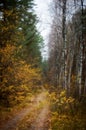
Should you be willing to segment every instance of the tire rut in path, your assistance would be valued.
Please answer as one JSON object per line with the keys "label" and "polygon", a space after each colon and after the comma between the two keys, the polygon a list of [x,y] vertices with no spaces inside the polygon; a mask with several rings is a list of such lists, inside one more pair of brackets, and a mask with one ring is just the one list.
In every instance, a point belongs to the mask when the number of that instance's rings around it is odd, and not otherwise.
{"label": "tire rut in path", "polygon": [[7,122],[7,124],[0,130],[13,130],[17,127],[18,123],[19,122],[33,109],[31,108],[26,108],[28,109],[24,109],[17,115],[12,119]]}
{"label": "tire rut in path", "polygon": [[32,127],[28,130],[48,130],[49,124],[48,120],[49,114],[49,106],[47,104],[41,111],[38,116],[36,120],[35,120],[31,126]]}

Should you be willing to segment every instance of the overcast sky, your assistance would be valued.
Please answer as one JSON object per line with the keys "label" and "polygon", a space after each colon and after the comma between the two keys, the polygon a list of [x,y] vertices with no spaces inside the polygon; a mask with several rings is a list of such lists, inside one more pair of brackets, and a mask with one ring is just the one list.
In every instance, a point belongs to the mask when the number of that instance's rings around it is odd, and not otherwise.
{"label": "overcast sky", "polygon": [[[48,49],[47,45],[49,32],[50,26],[51,21],[49,8],[50,4],[52,1],[53,0],[34,0],[35,4],[36,4],[35,9],[37,15],[40,21],[37,27],[38,27],[38,29],[41,33],[42,37],[43,36],[45,44],[45,46],[42,52],[43,57],[47,58],[46,57],[48,56],[47,52],[48,54]],[[84,4],[86,5],[86,0],[84,0]]]}
{"label": "overcast sky", "polygon": [[50,26],[50,19],[49,8],[51,0],[34,0],[36,5],[35,10],[40,22],[39,22],[38,26],[38,30],[40,31],[42,36],[43,36],[45,44],[46,47],[44,47],[43,52],[43,56],[46,57],[47,55],[47,47],[48,37]]}

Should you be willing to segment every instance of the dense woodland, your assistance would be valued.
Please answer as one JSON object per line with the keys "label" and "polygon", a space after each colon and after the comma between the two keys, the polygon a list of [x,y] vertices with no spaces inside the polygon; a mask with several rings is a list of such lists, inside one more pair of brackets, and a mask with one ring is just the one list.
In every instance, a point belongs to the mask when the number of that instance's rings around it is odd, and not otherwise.
{"label": "dense woodland", "polygon": [[[82,100],[85,98],[86,90],[86,37],[85,39],[86,31],[86,5],[84,5],[84,1],[83,0],[73,1],[75,2],[71,1],[71,4],[69,0],[58,1],[54,0],[52,5],[52,10],[53,20],[51,28],[50,36],[49,41],[49,69],[50,73],[49,77],[51,81],[51,84],[56,87],[61,87],[66,89],[69,96],[70,95],[71,95],[81,100]],[[51,63],[52,59],[54,61]]]}
{"label": "dense woodland", "polygon": [[33,0],[12,0],[14,1],[7,0],[4,0],[0,1],[0,29],[1,27],[0,36],[0,57],[1,55],[0,62],[0,80],[1,84],[0,91],[0,98],[2,106],[4,104],[6,105],[4,106],[9,106],[21,101],[25,99],[24,98],[28,93],[32,87],[34,87],[37,82],[40,82],[41,77],[39,73],[40,72],[41,60],[42,59],[40,50],[41,44],[43,40],[36,27],[36,25],[38,21],[36,14],[34,12],[33,7],[34,5]]}
{"label": "dense woodland", "polygon": [[[64,113],[63,116],[66,113],[65,117],[58,117],[62,120],[57,123],[55,123],[59,121],[56,119],[53,120],[56,121],[53,126],[53,129],[70,130],[68,129],[75,130],[81,129],[86,129],[86,126],[83,127],[82,123],[79,125],[80,120],[76,120],[79,119],[83,120],[83,118],[84,117],[86,122],[86,115],[85,118],[83,115],[85,115],[86,114],[85,110],[86,106],[86,1],[84,0],[73,0],[75,1],[67,0],[54,0],[52,1],[51,10],[51,15],[53,18],[51,27],[51,31],[49,35],[49,40],[48,47],[49,45],[49,50],[48,69],[48,76],[47,74],[48,80],[46,81],[50,84],[51,88],[50,91],[55,91],[56,102],[54,103],[55,110],[53,111],[58,113],[55,113],[57,119],[59,111],[61,114]],[[72,111],[71,112],[73,116],[72,122],[71,118],[67,118],[67,113],[68,111]],[[64,90],[64,92],[60,94],[59,98],[58,100],[57,92],[63,90]],[[69,123],[71,127],[68,126],[67,122],[68,120],[69,119]],[[62,123],[63,119],[64,118],[64,124],[62,127]],[[70,110],[68,110],[67,106],[65,106],[69,104],[69,108]],[[66,99],[65,97],[66,94]],[[59,104],[59,109],[58,107]],[[60,125],[59,127],[57,126]]]}
{"label": "dense woodland", "polygon": [[[34,10],[34,0],[0,0],[0,108],[2,112],[5,111],[5,115],[9,107],[10,111],[20,104],[25,103],[27,96],[29,101],[33,95],[36,95],[45,90],[47,91],[48,98],[50,102],[50,126],[49,130],[85,130],[86,128],[86,69],[86,0],[52,0],[50,6],[50,13],[52,21],[51,27],[49,35],[48,46],[48,59],[44,61],[41,54],[41,50],[43,45],[43,38],[39,32],[37,28],[37,24],[39,20]],[[28,130],[26,129],[21,129],[22,130]],[[4,114],[1,115],[4,116]]]}

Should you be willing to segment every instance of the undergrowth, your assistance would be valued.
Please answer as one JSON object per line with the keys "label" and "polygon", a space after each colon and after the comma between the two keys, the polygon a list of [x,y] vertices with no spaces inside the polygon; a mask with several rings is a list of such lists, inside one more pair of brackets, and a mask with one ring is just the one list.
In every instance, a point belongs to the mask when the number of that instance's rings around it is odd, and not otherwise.
{"label": "undergrowth", "polygon": [[83,114],[83,107],[80,106],[80,103],[73,98],[71,97],[66,97],[66,93],[67,92],[63,91],[58,94],[54,92],[50,94],[51,108],[51,130],[86,130],[86,115],[85,111]]}

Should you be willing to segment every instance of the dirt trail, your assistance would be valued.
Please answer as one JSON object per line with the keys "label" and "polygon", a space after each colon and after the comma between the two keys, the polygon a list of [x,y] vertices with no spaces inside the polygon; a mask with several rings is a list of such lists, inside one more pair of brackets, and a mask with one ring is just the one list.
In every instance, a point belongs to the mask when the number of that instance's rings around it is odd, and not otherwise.
{"label": "dirt trail", "polygon": [[[32,106],[30,107],[25,108],[16,115],[10,120],[7,122],[7,124],[0,130],[15,130],[20,122],[29,114],[30,114],[31,111],[35,109],[34,108],[40,104],[40,102],[43,102],[41,101],[46,100],[46,96],[45,92],[42,92],[42,93],[38,95],[34,102]],[[49,109],[49,105],[47,104],[46,103],[45,107],[43,107],[40,113],[39,113],[37,118],[35,122],[34,120],[32,127],[31,125],[31,130],[49,130],[47,129],[43,129],[45,121],[47,118],[48,113]]]}

